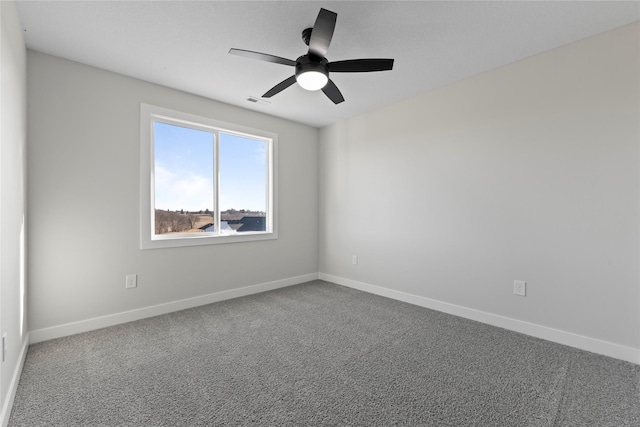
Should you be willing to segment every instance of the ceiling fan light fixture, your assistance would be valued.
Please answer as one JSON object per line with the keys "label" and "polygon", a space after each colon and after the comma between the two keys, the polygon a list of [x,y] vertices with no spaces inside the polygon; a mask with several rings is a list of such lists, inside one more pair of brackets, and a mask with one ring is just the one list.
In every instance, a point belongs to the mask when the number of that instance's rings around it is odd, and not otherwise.
{"label": "ceiling fan light fixture", "polygon": [[304,89],[310,91],[316,91],[322,89],[328,82],[328,76],[322,72],[316,71],[306,71],[296,76],[297,83]]}
{"label": "ceiling fan light fixture", "polygon": [[324,58],[317,58],[310,55],[303,55],[297,59],[295,77],[297,82],[303,89],[311,91],[316,91],[325,87],[329,80],[328,61]]}

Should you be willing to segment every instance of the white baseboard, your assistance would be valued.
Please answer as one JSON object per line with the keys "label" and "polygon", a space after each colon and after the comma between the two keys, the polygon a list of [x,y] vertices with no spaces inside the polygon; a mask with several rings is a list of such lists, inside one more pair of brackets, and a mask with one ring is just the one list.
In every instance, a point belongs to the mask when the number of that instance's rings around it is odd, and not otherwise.
{"label": "white baseboard", "polygon": [[259,284],[244,287],[171,302],[113,314],[84,320],[36,330],[30,332],[31,343],[36,343],[75,334],[103,328],[137,320],[221,301],[254,294],[302,283],[318,279],[318,272]]}
{"label": "white baseboard", "polygon": [[21,348],[17,363],[13,373],[7,396],[4,402],[0,416],[0,424],[2,427],[6,427],[8,424],[11,412],[16,394],[19,381],[23,368],[27,352],[30,342],[30,335],[28,332]]}
{"label": "white baseboard", "polygon": [[378,295],[420,306],[506,329],[565,345],[637,364],[640,364],[640,349],[625,346],[532,323],[490,313],[415,295],[340,277],[324,273],[318,273],[319,279]]}

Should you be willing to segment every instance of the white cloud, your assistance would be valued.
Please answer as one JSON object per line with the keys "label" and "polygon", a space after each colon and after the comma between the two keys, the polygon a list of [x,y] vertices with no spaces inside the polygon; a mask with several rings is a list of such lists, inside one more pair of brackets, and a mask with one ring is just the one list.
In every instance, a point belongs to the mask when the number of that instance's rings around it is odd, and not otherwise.
{"label": "white cloud", "polygon": [[211,178],[192,173],[180,174],[175,173],[167,169],[160,165],[155,164],[155,208],[160,209],[195,211],[208,209],[213,210],[213,183]]}

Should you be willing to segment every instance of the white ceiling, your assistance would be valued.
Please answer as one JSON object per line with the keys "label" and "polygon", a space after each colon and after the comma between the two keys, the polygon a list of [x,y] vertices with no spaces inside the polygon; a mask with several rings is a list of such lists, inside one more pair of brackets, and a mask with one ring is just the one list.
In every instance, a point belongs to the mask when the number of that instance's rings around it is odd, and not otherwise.
{"label": "white ceiling", "polygon": [[[640,3],[635,1],[537,1],[533,2],[437,1],[325,1],[19,1],[18,5],[28,48],[253,110],[314,126],[321,127],[446,85],[554,48],[640,19]],[[395,58],[394,71],[371,73],[335,73],[330,75],[347,100],[336,106],[321,92],[308,92],[294,85],[262,104],[247,102],[249,96],[259,97],[277,83],[294,74],[292,67],[253,60],[228,54],[231,47],[262,52],[295,60],[307,50],[301,38],[302,29],[312,26],[321,6],[338,14],[336,29],[327,57],[330,61],[370,57]]]}

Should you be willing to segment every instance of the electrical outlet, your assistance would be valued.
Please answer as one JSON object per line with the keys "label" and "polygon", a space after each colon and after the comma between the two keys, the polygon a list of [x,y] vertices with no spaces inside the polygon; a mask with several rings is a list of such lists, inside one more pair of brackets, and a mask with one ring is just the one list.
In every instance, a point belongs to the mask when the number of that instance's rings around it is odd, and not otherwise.
{"label": "electrical outlet", "polygon": [[7,333],[4,333],[2,336],[2,361],[3,363],[6,359],[7,348],[8,346]]}
{"label": "electrical outlet", "polygon": [[513,288],[513,292],[515,295],[522,296],[526,296],[526,282],[524,281],[515,280],[514,283]]}
{"label": "electrical outlet", "polygon": [[358,256],[356,255],[352,255],[352,263],[353,265],[357,265],[358,263]]}
{"label": "electrical outlet", "polygon": [[125,287],[128,289],[137,287],[137,275],[133,274],[134,275],[127,275],[126,278],[126,282]]}

